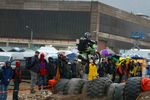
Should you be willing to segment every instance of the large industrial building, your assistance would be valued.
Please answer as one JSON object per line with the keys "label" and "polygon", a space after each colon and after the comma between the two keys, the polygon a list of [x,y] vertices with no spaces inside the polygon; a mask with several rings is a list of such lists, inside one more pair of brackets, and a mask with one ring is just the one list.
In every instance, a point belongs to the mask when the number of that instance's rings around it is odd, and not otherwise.
{"label": "large industrial building", "polygon": [[[150,20],[141,17],[104,4],[96,1],[86,1],[88,2],[80,1],[62,1],[40,0],[0,0],[0,46],[23,46],[30,47],[30,43],[31,29],[33,32],[33,41],[32,41],[35,46],[41,45],[48,44],[58,47],[63,47],[72,46],[76,44],[77,40],[82,36],[84,32],[92,32],[92,38],[98,41],[98,48],[99,50],[103,49],[107,47],[112,48],[116,51],[120,49],[128,49],[132,47],[135,40],[130,37],[132,32],[144,32],[146,38],[139,40],[141,48],[150,48]],[[28,30],[26,27],[27,25],[29,28]]]}

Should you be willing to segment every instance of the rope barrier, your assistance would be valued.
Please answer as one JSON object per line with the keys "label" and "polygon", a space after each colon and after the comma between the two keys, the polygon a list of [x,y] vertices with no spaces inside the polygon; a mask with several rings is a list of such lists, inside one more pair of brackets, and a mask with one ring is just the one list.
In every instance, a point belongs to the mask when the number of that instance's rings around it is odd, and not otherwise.
{"label": "rope barrier", "polygon": [[142,91],[136,99],[137,100],[142,96],[143,92]]}
{"label": "rope barrier", "polygon": [[38,87],[38,86],[34,88],[30,88],[17,90],[12,90],[0,92],[0,94],[3,93],[9,93],[14,92],[25,91],[35,89],[47,88],[54,87],[50,85],[47,86],[42,86]]}

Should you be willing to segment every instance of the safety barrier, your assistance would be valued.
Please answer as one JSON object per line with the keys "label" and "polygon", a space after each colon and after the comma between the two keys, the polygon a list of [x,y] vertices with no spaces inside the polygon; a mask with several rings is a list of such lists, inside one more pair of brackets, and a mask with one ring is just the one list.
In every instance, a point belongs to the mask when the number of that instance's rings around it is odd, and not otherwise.
{"label": "safety barrier", "polygon": [[15,92],[24,91],[35,89],[48,88],[50,88],[48,89],[52,91],[53,94],[54,92],[54,88],[53,88],[55,84],[57,81],[56,79],[51,79],[53,80],[49,80],[48,84],[50,84],[46,86],[42,86],[38,87],[38,86],[34,88],[30,88],[24,89],[14,90],[4,91],[0,92],[0,94],[3,93]]}
{"label": "safety barrier", "polygon": [[136,98],[136,100],[140,100],[138,99],[142,96],[143,92],[139,93],[141,94]]}
{"label": "safety barrier", "polygon": [[[48,88],[50,89],[48,90],[52,90],[49,88],[53,88],[53,86],[51,85],[47,85],[49,86],[44,86],[38,87],[38,86],[34,88],[21,89],[17,90],[11,90],[0,92],[0,94],[3,93],[18,92],[21,91],[25,91],[35,89]],[[53,93],[53,90],[52,91]]]}

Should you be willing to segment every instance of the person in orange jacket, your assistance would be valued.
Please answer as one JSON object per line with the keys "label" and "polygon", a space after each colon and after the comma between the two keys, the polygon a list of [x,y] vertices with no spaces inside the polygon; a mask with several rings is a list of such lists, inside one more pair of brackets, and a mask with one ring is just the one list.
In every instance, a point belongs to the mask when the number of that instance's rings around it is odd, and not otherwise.
{"label": "person in orange jacket", "polygon": [[122,82],[124,77],[123,76],[125,75],[126,63],[127,62],[122,62],[120,66],[119,66],[117,71],[119,75],[119,83],[121,83]]}
{"label": "person in orange jacket", "polygon": [[96,77],[99,78],[97,71],[97,67],[96,66],[94,58],[93,60],[89,65],[89,69],[88,80],[94,80]]}

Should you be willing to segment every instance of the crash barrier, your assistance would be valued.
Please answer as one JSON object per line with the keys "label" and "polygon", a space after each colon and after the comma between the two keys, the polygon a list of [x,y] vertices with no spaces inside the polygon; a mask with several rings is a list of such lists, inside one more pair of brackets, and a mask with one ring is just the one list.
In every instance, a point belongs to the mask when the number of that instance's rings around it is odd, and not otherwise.
{"label": "crash barrier", "polygon": [[47,86],[42,86],[38,87],[38,86],[34,88],[21,89],[17,90],[11,90],[0,92],[0,94],[3,93],[8,93],[15,92],[24,91],[36,89],[49,88],[50,92],[51,90],[53,94],[54,92],[54,88],[53,88],[55,84],[57,81],[58,80],[53,79],[51,81],[50,79]]}
{"label": "crash barrier", "polygon": [[52,87],[48,89],[52,91],[53,94],[54,92],[54,88],[53,88],[57,81],[56,79],[51,79],[53,80],[49,80],[48,84],[52,85],[50,86]]}
{"label": "crash barrier", "polygon": [[150,91],[150,79],[148,78],[143,78],[141,82],[141,87],[143,91]]}
{"label": "crash barrier", "polygon": [[139,99],[143,94],[143,92],[148,91],[150,91],[150,79],[148,78],[142,78],[141,85],[142,92],[140,93],[136,100],[140,100]]}

